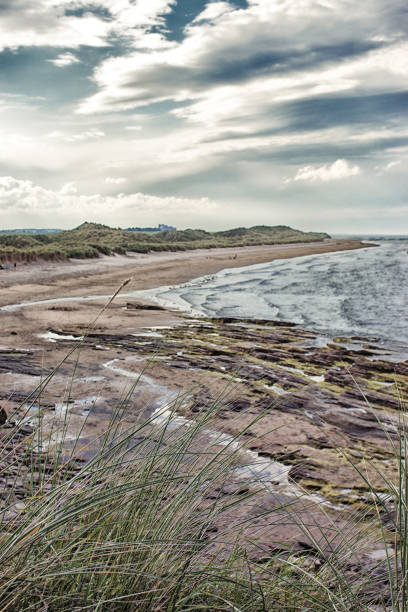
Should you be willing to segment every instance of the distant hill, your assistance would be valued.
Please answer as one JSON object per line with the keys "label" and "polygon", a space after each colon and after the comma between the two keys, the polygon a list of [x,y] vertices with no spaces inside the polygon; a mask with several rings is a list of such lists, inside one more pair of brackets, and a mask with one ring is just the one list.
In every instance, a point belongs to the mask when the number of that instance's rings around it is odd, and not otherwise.
{"label": "distant hill", "polygon": [[22,229],[10,229],[0,230],[0,235],[3,234],[40,234],[57,233],[62,231],[64,230],[58,229],[49,229],[29,228],[26,228]]}
{"label": "distant hill", "polygon": [[135,252],[145,253],[153,251],[181,251],[200,248],[235,247],[254,245],[283,244],[288,243],[321,241],[329,237],[327,233],[315,232],[303,232],[287,226],[256,226],[249,228],[237,228],[224,231],[214,232],[198,229],[174,230],[166,230],[155,232],[139,232],[112,228],[102,224],[86,222],[71,230],[14,233],[0,233],[0,262],[44,260],[65,260],[69,258],[87,258],[118,253]]}

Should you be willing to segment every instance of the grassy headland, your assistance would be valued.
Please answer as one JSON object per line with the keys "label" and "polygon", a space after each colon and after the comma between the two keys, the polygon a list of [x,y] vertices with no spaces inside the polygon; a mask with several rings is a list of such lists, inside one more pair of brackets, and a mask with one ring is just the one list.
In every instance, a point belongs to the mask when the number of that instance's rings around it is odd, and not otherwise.
{"label": "grassy headland", "polygon": [[56,233],[20,234],[0,234],[0,262],[11,262],[44,260],[61,261],[71,258],[92,258],[101,255],[124,254],[128,252],[145,253],[155,251],[184,251],[194,249],[299,243],[322,241],[329,237],[327,233],[315,232],[305,232],[285,226],[256,226],[249,228],[237,228],[225,231],[213,232],[198,229],[170,230],[152,233],[134,232],[94,223],[85,223],[74,229]]}

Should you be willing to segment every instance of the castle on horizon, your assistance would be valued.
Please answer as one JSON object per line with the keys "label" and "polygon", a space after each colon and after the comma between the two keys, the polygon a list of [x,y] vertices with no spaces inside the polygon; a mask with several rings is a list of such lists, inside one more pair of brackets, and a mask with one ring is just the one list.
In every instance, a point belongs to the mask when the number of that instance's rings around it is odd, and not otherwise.
{"label": "castle on horizon", "polygon": [[177,230],[177,228],[176,227],[164,224],[158,224],[158,226],[156,227],[132,227],[126,228],[126,231],[143,232],[157,232],[169,230]]}

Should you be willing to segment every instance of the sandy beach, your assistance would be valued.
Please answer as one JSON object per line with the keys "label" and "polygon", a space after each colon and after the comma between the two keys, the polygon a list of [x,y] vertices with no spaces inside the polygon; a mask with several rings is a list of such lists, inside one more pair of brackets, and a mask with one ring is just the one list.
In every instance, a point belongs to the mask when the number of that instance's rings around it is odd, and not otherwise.
{"label": "sandy beach", "polygon": [[77,296],[89,291],[97,295],[105,295],[116,290],[125,279],[132,277],[130,288],[135,290],[155,288],[164,285],[177,284],[227,268],[239,267],[281,259],[320,253],[362,248],[368,247],[358,240],[328,239],[324,242],[208,249],[204,249],[182,252],[161,252],[145,254],[130,253],[125,256],[102,256],[98,259],[71,260],[67,262],[38,262],[25,265],[21,264],[14,269],[0,271],[0,306],[13,303],[66,296]]}
{"label": "sandy beach", "polygon": [[[72,301],[49,304],[35,304],[11,310],[0,310],[0,345],[8,350],[33,350],[41,354],[44,367],[51,367],[62,357],[67,348],[65,343],[51,344],[41,336],[51,330],[70,335],[80,335],[88,331],[90,326],[99,333],[120,335],[136,333],[140,328],[177,324],[185,321],[182,313],[160,309],[135,308],[135,300],[128,301],[124,294],[130,291],[147,289],[184,282],[231,267],[238,267],[270,261],[274,259],[289,258],[311,254],[361,248],[368,246],[357,240],[329,240],[315,243],[201,250],[172,253],[167,252],[110,256],[102,256],[96,260],[74,260],[64,263],[37,263],[18,266],[15,270],[0,271],[0,308],[8,305],[45,300],[67,298]],[[104,312],[100,314],[112,294],[129,278],[131,279],[123,293],[118,295]],[[88,356],[85,348],[86,363],[99,362],[101,356],[93,351]],[[102,296],[89,302],[81,300],[84,296]],[[137,300],[137,307],[144,303]]]}

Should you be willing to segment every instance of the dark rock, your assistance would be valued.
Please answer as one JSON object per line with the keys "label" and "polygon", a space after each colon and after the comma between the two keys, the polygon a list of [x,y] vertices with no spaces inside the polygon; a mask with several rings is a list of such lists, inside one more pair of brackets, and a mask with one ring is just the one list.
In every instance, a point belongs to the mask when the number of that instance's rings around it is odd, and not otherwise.
{"label": "dark rock", "polygon": [[247,399],[236,399],[229,401],[226,405],[227,408],[235,412],[240,412],[246,410],[251,407],[251,402]]}
{"label": "dark rock", "polygon": [[6,423],[8,416],[8,414],[5,408],[0,405],[0,425],[4,425]]}
{"label": "dark rock", "polygon": [[0,351],[0,373],[10,373],[23,374],[35,376],[47,375],[50,370],[44,370],[40,362],[37,362],[34,358],[31,353],[22,353],[18,351]]}
{"label": "dark rock", "polygon": [[138,302],[127,302],[126,305],[126,309],[129,310],[141,310],[158,311],[162,311],[166,310],[166,309],[156,304],[150,304]]}

